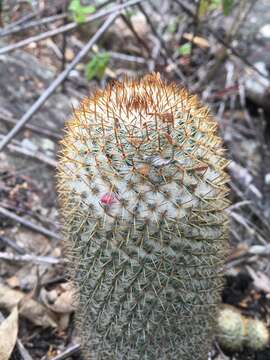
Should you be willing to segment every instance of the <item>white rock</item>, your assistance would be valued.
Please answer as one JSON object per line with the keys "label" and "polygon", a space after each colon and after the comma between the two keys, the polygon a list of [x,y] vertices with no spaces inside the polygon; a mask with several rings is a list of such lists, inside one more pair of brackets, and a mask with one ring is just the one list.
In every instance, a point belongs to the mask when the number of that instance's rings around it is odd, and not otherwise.
{"label": "white rock", "polygon": [[38,150],[38,146],[30,140],[26,138],[22,140],[21,143],[22,147],[29,150],[33,151],[37,151]]}
{"label": "white rock", "polygon": [[42,139],[41,143],[41,147],[46,151],[49,151],[54,152],[55,150],[55,144],[52,140],[45,138],[47,139]]}
{"label": "white rock", "polygon": [[270,173],[267,173],[265,176],[265,183],[266,185],[270,185]]}
{"label": "white rock", "polygon": [[259,33],[265,38],[270,38],[270,24],[268,24],[264,25],[264,26],[260,28]]}

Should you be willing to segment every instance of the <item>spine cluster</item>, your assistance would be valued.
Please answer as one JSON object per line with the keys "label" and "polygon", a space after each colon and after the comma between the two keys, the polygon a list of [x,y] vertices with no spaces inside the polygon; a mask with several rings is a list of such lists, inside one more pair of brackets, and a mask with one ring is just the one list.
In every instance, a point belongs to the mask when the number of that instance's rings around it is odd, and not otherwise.
{"label": "spine cluster", "polygon": [[220,140],[216,133],[217,125],[206,107],[201,106],[196,97],[190,96],[186,90],[160,80],[159,75],[153,74],[138,80],[127,80],[109,85],[104,90],[83,101],[67,124],[59,166],[58,185],[68,253],[70,260],[70,275],[78,290],[79,307],[77,317],[86,359],[157,359],[206,360],[211,345],[222,283],[221,269],[223,265],[227,246],[227,217],[224,211],[228,204],[226,197],[228,178],[224,170],[227,164]]}

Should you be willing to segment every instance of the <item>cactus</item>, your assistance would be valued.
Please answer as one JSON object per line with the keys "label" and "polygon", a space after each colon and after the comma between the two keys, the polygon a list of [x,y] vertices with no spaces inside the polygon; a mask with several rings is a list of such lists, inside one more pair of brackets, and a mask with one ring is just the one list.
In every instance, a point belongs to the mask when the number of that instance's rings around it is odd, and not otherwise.
{"label": "cactus", "polygon": [[218,330],[218,340],[221,346],[225,349],[231,351],[242,351],[245,347],[253,350],[258,351],[265,349],[269,344],[269,338],[270,340],[269,331],[266,325],[263,321],[257,319],[253,319],[242,315],[238,309],[228,305],[224,305],[219,312],[217,324]]}
{"label": "cactus", "polygon": [[266,325],[263,321],[256,319],[250,319],[247,323],[247,337],[246,346],[257,351],[259,351],[265,349],[269,344],[269,330],[268,330]]}
{"label": "cactus", "polygon": [[223,283],[221,270],[227,249],[227,217],[224,210],[228,204],[226,197],[228,177],[224,170],[227,164],[220,139],[216,134],[217,124],[209,113],[209,109],[201,105],[196,98],[175,84],[167,84],[161,80],[159,74],[150,74],[139,80],[126,80],[109,85],[83,101],[66,126],[66,134],[63,140],[58,176],[58,189],[63,218],[71,278],[78,290],[78,300],[77,321],[86,359],[157,359],[205,360],[211,347],[221,288]]}
{"label": "cactus", "polygon": [[245,337],[246,337],[246,324],[245,319],[237,309],[230,306],[226,306],[220,310],[218,317],[218,340],[221,346],[231,351],[239,351],[243,350]]}

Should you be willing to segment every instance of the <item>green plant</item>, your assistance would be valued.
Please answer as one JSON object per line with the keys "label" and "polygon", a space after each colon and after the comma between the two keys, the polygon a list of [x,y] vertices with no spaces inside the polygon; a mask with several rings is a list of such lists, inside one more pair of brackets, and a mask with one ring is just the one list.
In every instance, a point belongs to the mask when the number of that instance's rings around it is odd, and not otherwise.
{"label": "green plant", "polygon": [[222,0],[222,4],[223,10],[224,15],[227,16],[230,14],[233,6],[234,0]]}
{"label": "green plant", "polygon": [[198,13],[199,18],[204,16],[209,10],[214,10],[219,8],[222,7],[223,13],[226,16],[228,16],[231,12],[233,6],[234,0],[200,0],[199,4]]}
{"label": "green plant", "polygon": [[86,20],[87,15],[88,15],[95,12],[96,10],[96,8],[95,7],[91,5],[85,6],[81,5],[81,4],[80,0],[71,0],[69,5],[68,9],[71,13],[75,21],[79,24],[84,23]]}
{"label": "green plant", "polygon": [[224,210],[228,204],[226,198],[228,177],[224,170],[227,164],[220,139],[216,134],[217,125],[207,109],[185,90],[163,82],[156,73],[139,80],[127,80],[113,83],[84,101],[67,124],[59,166],[58,187],[69,260],[70,277],[78,288],[78,301],[77,320],[86,359],[157,359],[206,360],[215,332],[217,309],[220,299],[220,289],[223,283],[221,269],[224,263],[227,245],[227,216]]}
{"label": "green plant", "polygon": [[103,78],[107,65],[110,59],[110,55],[107,53],[101,53],[103,54],[98,54],[94,55],[92,59],[90,60],[86,66],[85,71],[86,79],[91,80],[96,77],[100,80]]}
{"label": "green plant", "polygon": [[185,56],[190,55],[191,51],[191,43],[186,43],[182,45],[178,48],[178,50],[179,54],[183,56]]}

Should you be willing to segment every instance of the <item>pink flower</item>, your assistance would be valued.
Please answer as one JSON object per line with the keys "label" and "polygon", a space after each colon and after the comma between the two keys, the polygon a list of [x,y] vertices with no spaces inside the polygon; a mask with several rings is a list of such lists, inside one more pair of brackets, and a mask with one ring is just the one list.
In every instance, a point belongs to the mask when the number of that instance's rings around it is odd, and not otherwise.
{"label": "pink flower", "polygon": [[114,193],[105,193],[100,199],[101,204],[106,206],[110,206],[111,205],[117,201],[117,199]]}

